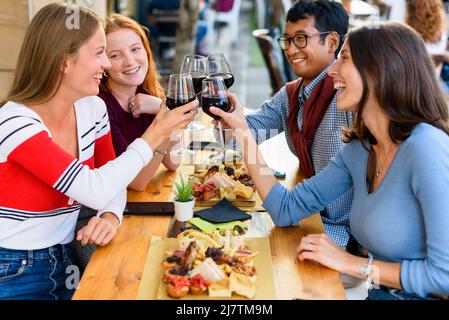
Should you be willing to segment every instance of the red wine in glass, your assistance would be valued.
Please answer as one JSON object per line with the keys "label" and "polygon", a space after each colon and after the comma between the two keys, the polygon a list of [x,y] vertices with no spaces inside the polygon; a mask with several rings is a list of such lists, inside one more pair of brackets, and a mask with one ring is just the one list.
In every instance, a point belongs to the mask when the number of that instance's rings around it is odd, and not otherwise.
{"label": "red wine in glass", "polygon": [[[171,110],[182,106],[196,99],[195,93],[194,91],[192,78],[190,74],[172,74],[169,78],[168,88],[167,93],[167,97],[165,103],[167,107]],[[171,153],[179,156],[190,155],[195,152],[189,150],[185,147],[184,130],[181,135],[182,139],[182,147],[176,150],[172,150]]]}
{"label": "red wine in glass", "polygon": [[210,112],[210,108],[213,107],[220,109],[227,112],[231,109],[231,104],[228,97],[228,92],[224,80],[221,76],[210,76],[203,80],[202,101],[202,110],[207,114],[218,121],[219,134],[220,138],[220,142],[222,151],[221,155],[223,163],[225,160],[225,147],[223,134],[223,130],[221,121],[221,117],[215,115]]}
{"label": "red wine in glass", "polygon": [[189,98],[182,98],[184,97],[179,98],[174,95],[168,95],[166,99],[166,104],[169,109],[172,110],[176,108],[184,105],[195,100],[195,96],[193,96]]}
{"label": "red wine in glass", "polygon": [[209,75],[214,77],[217,76],[222,77],[227,88],[229,89],[234,83],[234,77],[232,73],[212,73],[214,74]]}
{"label": "red wine in glass", "polygon": [[228,62],[224,54],[219,53],[217,54],[212,54],[207,57],[207,74],[210,76],[221,76],[224,80],[227,88],[229,89],[234,83],[234,77]]}
{"label": "red wine in glass", "polygon": [[180,74],[190,74],[193,82],[195,93],[197,96],[201,93],[202,85],[202,80],[206,77],[207,73],[207,61],[206,57],[199,55],[186,55],[184,58],[183,63],[180,70]]}
{"label": "red wine in glass", "polygon": [[203,73],[198,73],[192,72],[191,74],[195,93],[197,96],[201,93],[202,89],[202,82],[206,77],[207,76]]}
{"label": "red wine in glass", "polygon": [[227,97],[212,97],[203,95],[202,98],[202,110],[208,115],[213,118],[217,120],[221,119],[222,118],[218,116],[211,113],[210,110],[211,107],[215,107],[224,111],[227,112],[231,109],[231,105]]}
{"label": "red wine in glass", "polygon": [[211,107],[215,107],[224,111],[227,112],[231,109],[231,104],[228,98],[227,88],[222,77],[218,76],[217,77],[209,76],[201,83],[203,84],[202,91],[202,103],[201,101],[202,110],[211,117],[217,120],[221,119],[220,117],[211,113],[210,110]]}
{"label": "red wine in glass", "polygon": [[[207,58],[203,56],[191,54],[184,57],[183,63],[180,70],[180,74],[191,74],[195,94],[199,99],[200,104],[201,102],[200,98],[202,89],[202,80],[204,80],[207,75]],[[188,125],[187,130],[199,130],[204,128],[201,121],[195,120]]]}

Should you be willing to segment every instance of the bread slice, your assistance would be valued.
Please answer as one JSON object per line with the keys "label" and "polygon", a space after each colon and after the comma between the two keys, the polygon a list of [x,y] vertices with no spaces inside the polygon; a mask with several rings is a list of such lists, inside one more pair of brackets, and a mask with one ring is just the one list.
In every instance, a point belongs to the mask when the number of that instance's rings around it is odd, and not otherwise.
{"label": "bread slice", "polygon": [[228,278],[224,278],[220,280],[212,283],[208,288],[210,297],[218,297],[222,298],[226,297],[230,297],[232,296],[232,292],[229,288],[229,280]]}
{"label": "bread slice", "polygon": [[253,280],[248,276],[234,272],[233,271],[230,275],[229,279],[230,283],[229,288],[231,291],[248,298],[252,300],[255,296],[256,287]]}
{"label": "bread slice", "polygon": [[220,194],[222,199],[225,198],[230,201],[232,201],[236,199],[236,195],[233,190],[233,188],[227,187],[220,187]]}
{"label": "bread slice", "polygon": [[252,196],[254,192],[254,189],[248,186],[243,185],[243,184],[238,181],[237,181],[235,186],[234,189],[234,193],[246,199],[250,199]]}

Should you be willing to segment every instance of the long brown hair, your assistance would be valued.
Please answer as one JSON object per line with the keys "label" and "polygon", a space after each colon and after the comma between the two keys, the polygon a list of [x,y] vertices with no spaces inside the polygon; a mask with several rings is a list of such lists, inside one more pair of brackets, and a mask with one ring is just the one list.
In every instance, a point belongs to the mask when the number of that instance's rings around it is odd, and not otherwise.
{"label": "long brown hair", "polygon": [[390,138],[396,142],[404,141],[409,136],[416,125],[422,122],[430,124],[442,130],[449,135],[448,116],[448,107],[445,102],[442,92],[434,75],[433,66],[422,39],[412,28],[398,22],[389,22],[355,29],[348,36],[348,42],[353,62],[361,77],[363,84],[363,92],[357,108],[357,115],[354,121],[353,129],[346,130],[343,141],[348,142],[356,138],[364,141],[365,138],[374,138],[364,124],[362,118],[363,110],[369,95],[368,79],[372,79],[374,94],[380,106],[386,113],[390,120],[389,131]]}
{"label": "long brown hair", "polygon": [[87,43],[102,24],[101,19],[93,12],[88,9],[79,6],[62,3],[52,3],[39,10],[31,22],[28,28],[19,54],[13,84],[6,98],[0,103],[1,107],[8,101],[24,104],[30,104],[43,103],[51,99],[56,93],[60,86],[62,75],[61,69],[69,56],[76,55],[80,47]]}
{"label": "long brown hair", "polygon": [[442,33],[446,23],[446,21],[442,0],[407,0],[407,8],[405,22],[418,32],[426,43],[435,43],[440,41]]}
{"label": "long brown hair", "polygon": [[148,71],[143,82],[142,87],[148,94],[162,98],[166,97],[165,96],[164,90],[160,82],[160,76],[158,71],[150,48],[150,44],[145,32],[141,26],[135,21],[125,16],[118,14],[112,14],[106,21],[105,29],[106,35],[118,30],[123,29],[129,29],[133,31],[140,37],[144,47],[147,54],[148,62]]}

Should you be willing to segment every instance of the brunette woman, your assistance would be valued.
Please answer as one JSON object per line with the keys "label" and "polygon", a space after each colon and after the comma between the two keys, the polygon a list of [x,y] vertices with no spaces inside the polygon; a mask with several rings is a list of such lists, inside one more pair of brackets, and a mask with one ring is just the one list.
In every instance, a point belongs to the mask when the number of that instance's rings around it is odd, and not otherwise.
{"label": "brunette woman", "polygon": [[237,140],[241,146],[248,146],[244,157],[257,188],[276,225],[290,226],[320,210],[350,188],[354,188],[354,198],[350,213],[350,225],[353,236],[370,253],[367,258],[352,255],[340,248],[324,234],[314,234],[303,237],[298,247],[299,260],[313,260],[342,273],[368,280],[377,286],[369,290],[369,299],[418,299],[440,297],[449,294],[449,196],[449,145],[448,108],[433,73],[432,64],[422,40],[414,30],[400,23],[388,23],[357,29],[350,33],[337,62],[330,70],[337,92],[337,107],[343,111],[358,112],[353,128],[345,132],[346,144],[324,170],[289,191],[271,175],[261,175],[268,170],[260,153],[255,164],[248,161],[257,158],[248,155],[248,151],[259,152],[237,100],[233,97],[235,108],[234,113],[226,113],[216,109],[211,111],[220,116],[234,129]]}

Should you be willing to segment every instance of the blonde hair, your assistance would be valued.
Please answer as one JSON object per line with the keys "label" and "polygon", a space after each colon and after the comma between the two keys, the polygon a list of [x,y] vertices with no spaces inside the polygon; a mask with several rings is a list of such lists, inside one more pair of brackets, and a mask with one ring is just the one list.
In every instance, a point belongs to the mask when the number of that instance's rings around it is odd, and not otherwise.
{"label": "blonde hair", "polygon": [[[76,56],[78,49],[86,43],[102,25],[101,19],[93,12],[88,9],[74,5],[62,3],[52,3],[42,8],[32,20],[27,30],[18,58],[13,84],[5,100],[0,105],[4,105],[8,101],[24,104],[44,103],[54,97],[61,84],[62,74],[61,70],[68,56]],[[79,24],[69,25],[74,17]]]}
{"label": "blonde hair", "polygon": [[145,32],[141,26],[135,21],[125,16],[118,14],[112,14],[106,21],[105,29],[106,35],[121,29],[129,29],[133,31],[140,37],[147,55],[148,61],[148,71],[143,82],[142,87],[148,94],[162,98],[166,97],[165,96],[164,90],[160,82],[160,76],[158,71],[150,48],[150,44]]}
{"label": "blonde hair", "polygon": [[426,43],[435,43],[440,41],[442,32],[445,27],[446,21],[442,0],[408,0],[407,4],[406,23],[418,32]]}

